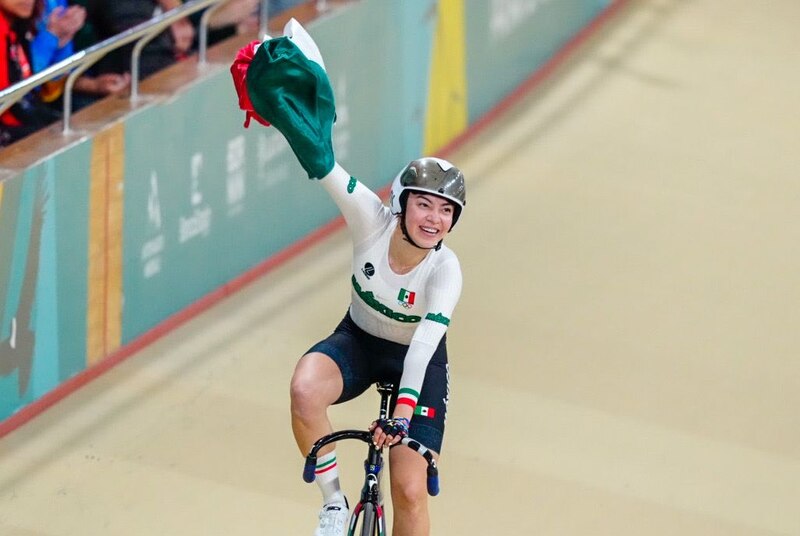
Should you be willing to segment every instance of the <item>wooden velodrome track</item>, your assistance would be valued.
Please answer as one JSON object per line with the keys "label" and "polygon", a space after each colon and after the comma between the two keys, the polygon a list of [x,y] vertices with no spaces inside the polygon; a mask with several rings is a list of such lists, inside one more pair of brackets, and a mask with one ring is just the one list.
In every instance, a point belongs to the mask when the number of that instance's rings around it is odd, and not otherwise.
{"label": "wooden velodrome track", "polygon": [[[452,395],[442,467],[442,495],[432,500],[433,535],[644,535],[800,535],[800,266],[799,182],[800,76],[796,61],[800,4],[795,0],[655,0],[633,2],[550,78],[449,157],[463,168],[469,181],[469,209],[448,242],[458,252],[465,274],[465,289],[450,332]],[[319,501],[318,490],[300,480],[302,461],[293,444],[288,421],[288,381],[297,357],[336,324],[348,301],[349,241],[341,230],[140,352],[0,441],[0,534],[7,536],[171,535],[311,535]],[[332,413],[336,427],[361,427],[371,420],[378,398],[371,393]],[[363,447],[343,444],[338,448],[348,496],[357,497]]]}

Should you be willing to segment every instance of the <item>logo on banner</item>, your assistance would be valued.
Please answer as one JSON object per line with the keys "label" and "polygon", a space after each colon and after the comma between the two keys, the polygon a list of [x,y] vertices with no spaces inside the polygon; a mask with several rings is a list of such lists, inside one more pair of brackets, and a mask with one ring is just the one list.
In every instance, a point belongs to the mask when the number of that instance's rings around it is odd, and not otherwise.
{"label": "logo on banner", "polygon": [[190,187],[189,196],[192,209],[192,214],[188,216],[181,216],[179,222],[179,243],[182,244],[198,236],[208,236],[211,225],[212,211],[209,205],[205,202],[201,187],[200,179],[204,166],[203,153],[199,152],[192,155],[190,162]]}
{"label": "logo on banner", "polygon": [[191,158],[190,164],[191,170],[190,176],[191,178],[191,203],[193,207],[198,206],[203,203],[203,196],[200,190],[199,180],[203,167],[203,153],[195,153]]}
{"label": "logo on banner", "polygon": [[147,201],[147,213],[148,225],[151,237],[145,241],[142,247],[140,257],[142,265],[142,270],[144,278],[150,278],[161,272],[161,254],[163,253],[165,245],[165,240],[162,230],[162,213],[160,204],[158,174],[153,170],[150,176],[150,184]]}
{"label": "logo on banner", "polygon": [[245,194],[246,150],[245,137],[242,135],[234,138],[228,142],[226,164],[227,171],[226,190],[229,216],[242,213]]}
{"label": "logo on banner", "polygon": [[489,5],[489,33],[492,39],[496,41],[503,39],[511,35],[531,18],[535,13],[539,9],[553,0],[492,0]]}
{"label": "logo on banner", "polygon": [[148,194],[148,201],[147,205],[148,213],[148,221],[151,228],[158,232],[161,230],[162,220],[160,204],[157,173],[152,170],[150,178],[150,188]]}
{"label": "logo on banner", "polygon": [[275,129],[262,129],[258,137],[256,158],[257,166],[257,190],[267,191],[290,179],[290,172],[289,159],[281,157],[288,152],[290,148],[284,137]]}

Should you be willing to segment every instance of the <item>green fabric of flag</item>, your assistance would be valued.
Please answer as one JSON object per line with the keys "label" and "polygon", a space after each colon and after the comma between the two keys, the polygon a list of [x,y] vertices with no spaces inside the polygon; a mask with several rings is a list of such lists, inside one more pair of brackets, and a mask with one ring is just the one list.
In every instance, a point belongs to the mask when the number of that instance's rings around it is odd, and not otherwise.
{"label": "green fabric of flag", "polygon": [[310,178],[322,178],[332,170],[335,163],[332,141],[332,129],[335,117],[335,105],[333,93],[327,74],[319,64],[308,59],[289,37],[280,37],[265,41],[258,49],[247,71],[246,81],[247,89],[255,111],[283,134],[300,163]]}

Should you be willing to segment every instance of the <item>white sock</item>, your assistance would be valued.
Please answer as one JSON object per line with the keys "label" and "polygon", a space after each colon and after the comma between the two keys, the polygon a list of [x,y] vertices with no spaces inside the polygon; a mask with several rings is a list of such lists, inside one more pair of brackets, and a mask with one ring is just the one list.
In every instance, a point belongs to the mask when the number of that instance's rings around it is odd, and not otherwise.
{"label": "white sock", "polygon": [[346,500],[340,488],[338,467],[335,450],[318,458],[315,473],[317,483],[323,495],[323,503],[326,504],[336,503],[344,505]]}

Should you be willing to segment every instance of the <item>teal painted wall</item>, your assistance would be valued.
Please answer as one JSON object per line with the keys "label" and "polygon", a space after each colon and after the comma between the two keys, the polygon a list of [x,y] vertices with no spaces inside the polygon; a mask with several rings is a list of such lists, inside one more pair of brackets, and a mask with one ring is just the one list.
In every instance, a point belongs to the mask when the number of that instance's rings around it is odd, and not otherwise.
{"label": "teal painted wall", "polygon": [[467,79],[469,106],[469,122],[473,123],[530,76],[607,6],[611,4],[611,0],[466,0],[467,58]]}
{"label": "teal painted wall", "polygon": [[23,406],[37,399],[85,368],[86,296],[86,227],[88,182],[80,175],[70,171],[71,164],[83,163],[86,169],[85,147],[79,145],[68,155],[60,154],[5,182],[0,212],[0,416],[6,417]]}

